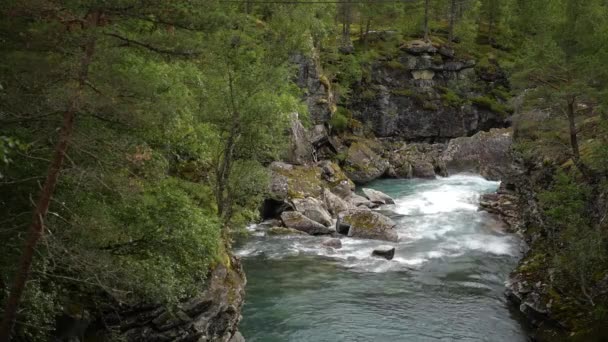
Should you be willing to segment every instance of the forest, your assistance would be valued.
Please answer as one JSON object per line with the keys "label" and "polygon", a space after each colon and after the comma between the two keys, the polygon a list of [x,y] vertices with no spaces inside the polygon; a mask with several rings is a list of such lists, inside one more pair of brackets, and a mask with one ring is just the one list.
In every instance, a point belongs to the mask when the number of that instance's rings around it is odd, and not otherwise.
{"label": "forest", "polygon": [[[473,96],[457,86],[438,87],[435,99],[407,88],[387,90],[393,95],[410,98],[422,112],[438,112],[439,108],[480,108],[496,114],[502,127],[512,127],[514,157],[528,177],[525,187],[537,209],[533,218],[524,215],[525,233],[530,250],[518,267],[519,272],[548,283],[554,319],[574,337],[589,341],[587,333],[601,336],[608,319],[608,106],[608,3],[602,0],[335,0],[233,0],[4,0],[0,6],[0,256],[0,341],[47,341],[62,334],[57,318],[84,314],[95,323],[114,307],[154,302],[171,308],[200,291],[217,265],[231,266],[233,245],[248,234],[246,226],[263,218],[260,207],[269,194],[270,164],[288,158],[292,113],[296,113],[306,130],[321,124],[335,137],[364,136],[371,139],[381,135],[366,118],[360,103],[378,97],[381,90],[371,86],[374,68],[380,66],[397,73],[408,67],[400,55],[412,40],[474,62],[477,74],[492,80],[492,88],[475,89]],[[312,113],[308,90],[298,83],[298,62],[308,58],[321,72],[318,82],[332,95],[311,105],[326,114]],[[423,137],[431,143],[443,143],[456,136]],[[329,158],[342,166],[347,156],[338,152]],[[109,328],[108,340],[119,340],[120,332]],[[403,140],[422,141],[422,135],[413,133]]]}

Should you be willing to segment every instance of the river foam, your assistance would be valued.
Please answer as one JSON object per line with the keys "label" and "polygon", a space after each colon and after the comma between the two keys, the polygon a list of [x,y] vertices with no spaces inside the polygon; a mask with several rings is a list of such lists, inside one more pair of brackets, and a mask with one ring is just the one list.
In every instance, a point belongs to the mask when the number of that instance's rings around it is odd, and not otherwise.
{"label": "river foam", "polygon": [[[397,224],[399,241],[394,243],[342,237],[342,248],[334,249],[322,246],[322,238],[306,236],[292,236],[268,237],[254,225],[247,228],[252,231],[254,237],[244,246],[236,251],[237,255],[244,257],[261,256],[271,259],[278,259],[300,255],[317,256],[333,259],[345,267],[361,271],[377,272],[400,271],[423,266],[428,262],[460,257],[468,253],[483,253],[493,255],[517,255],[519,252],[517,239],[501,232],[501,223],[487,213],[477,211],[480,194],[495,191],[500,184],[474,175],[455,175],[455,176],[433,180],[385,180],[369,185],[393,196],[397,204],[384,206],[382,212],[392,217]],[[395,257],[391,262],[370,256],[375,247],[388,244],[397,248]]]}

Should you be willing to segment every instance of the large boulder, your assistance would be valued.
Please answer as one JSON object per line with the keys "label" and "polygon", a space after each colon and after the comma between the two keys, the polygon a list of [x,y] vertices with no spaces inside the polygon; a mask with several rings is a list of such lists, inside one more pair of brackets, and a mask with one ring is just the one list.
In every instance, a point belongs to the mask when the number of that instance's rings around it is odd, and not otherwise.
{"label": "large boulder", "polygon": [[488,179],[495,180],[503,179],[510,169],[513,163],[511,154],[512,138],[512,133],[510,129],[494,129],[488,132],[480,132],[471,137],[463,137],[451,140],[440,158],[450,172],[477,172]]}
{"label": "large boulder", "polygon": [[351,195],[344,199],[352,208],[374,208],[378,206],[378,204],[376,204],[364,197],[354,193],[351,194]]}
{"label": "large boulder", "polygon": [[384,175],[389,167],[388,161],[378,155],[363,142],[356,141],[352,143],[346,152],[346,156],[344,170],[348,177],[358,184],[365,184]]}
{"label": "large boulder", "polygon": [[314,151],[312,143],[308,140],[308,132],[299,119],[298,113],[292,113],[290,119],[290,125],[289,129],[290,143],[285,160],[291,164],[302,165],[310,163],[313,161],[313,155]]}
{"label": "large boulder", "polygon": [[446,176],[447,172],[444,164],[441,158],[441,152],[444,146],[440,144],[430,144],[417,143],[413,144],[406,144],[398,147],[389,152],[389,161],[394,174],[390,175],[397,178],[427,178],[431,179],[437,177],[435,175]]}
{"label": "large boulder", "polygon": [[268,236],[276,236],[295,235],[308,235],[305,232],[291,228],[277,226],[269,228],[266,232]]}
{"label": "large boulder", "polygon": [[352,208],[352,206],[344,200],[330,191],[329,189],[325,188],[323,194],[323,198],[326,206],[331,214],[335,217],[340,213],[347,210]]}
{"label": "large boulder", "polygon": [[355,185],[345,172],[340,167],[340,166],[333,162],[328,160],[324,160],[319,162],[317,166],[320,168],[322,180],[325,182],[327,187],[334,192],[338,194],[342,193],[346,195],[350,194],[355,189]]}
{"label": "large boulder", "polygon": [[270,166],[271,176],[270,189],[270,197],[276,200],[283,200],[297,198],[313,197],[318,198],[322,194],[324,183],[321,174],[321,169],[315,165],[305,166],[299,166],[288,164],[281,162],[273,162]]}
{"label": "large boulder", "polygon": [[395,202],[391,197],[380,191],[368,188],[363,188],[362,190],[366,197],[372,202],[378,204],[395,204]]}
{"label": "large boulder", "polygon": [[319,223],[308,218],[299,212],[290,211],[281,213],[281,218],[285,226],[289,228],[298,230],[306,233],[310,235],[323,235],[330,234],[334,231]]}
{"label": "large boulder", "polygon": [[302,199],[294,199],[293,202],[296,211],[301,213],[308,218],[325,226],[329,226],[332,224],[332,220],[331,216],[324,206],[324,203],[317,199],[310,197]]}
{"label": "large boulder", "polygon": [[395,228],[396,224],[389,218],[376,212],[369,210],[358,210],[350,210],[341,214],[337,224],[337,228],[338,232],[345,232],[347,226],[348,228],[347,236],[352,237],[382,240],[395,242],[398,241],[398,235]]}

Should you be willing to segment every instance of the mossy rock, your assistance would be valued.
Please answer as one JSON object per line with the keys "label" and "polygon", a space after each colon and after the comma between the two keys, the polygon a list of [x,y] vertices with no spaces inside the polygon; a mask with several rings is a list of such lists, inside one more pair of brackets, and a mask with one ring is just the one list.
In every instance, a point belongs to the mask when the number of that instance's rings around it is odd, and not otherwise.
{"label": "mossy rock", "polygon": [[344,212],[340,216],[340,224],[350,226],[348,230],[348,236],[361,238],[382,240],[396,242],[398,239],[398,235],[395,228],[396,224],[389,218],[381,214],[374,211],[368,210],[355,209]]}
{"label": "mossy rock", "polygon": [[356,183],[362,184],[367,183],[384,175],[389,166],[388,162],[382,158],[367,145],[362,142],[359,141],[352,143],[348,150],[344,169],[348,177]]}
{"label": "mossy rock", "polygon": [[277,236],[296,235],[309,235],[304,232],[295,229],[284,227],[273,227],[267,230],[267,235],[272,236]]}

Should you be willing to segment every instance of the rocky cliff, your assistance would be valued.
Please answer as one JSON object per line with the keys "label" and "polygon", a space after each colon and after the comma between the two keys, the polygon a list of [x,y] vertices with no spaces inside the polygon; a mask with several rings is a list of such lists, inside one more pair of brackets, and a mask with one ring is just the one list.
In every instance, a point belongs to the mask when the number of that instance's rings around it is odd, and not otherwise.
{"label": "rocky cliff", "polygon": [[450,47],[417,41],[412,41],[403,45],[399,54],[395,56],[378,60],[371,64],[368,76],[355,86],[354,93],[348,107],[352,112],[355,119],[371,126],[376,136],[383,137],[396,137],[409,141],[443,142],[455,137],[468,136],[480,131],[507,126],[508,110],[504,103],[509,85],[507,78],[496,62],[489,60],[480,63],[469,57],[459,56]]}
{"label": "rocky cliff", "polygon": [[[241,309],[244,302],[246,279],[239,259],[231,256],[230,261],[227,265],[218,264],[211,272],[204,287],[200,293],[174,307],[169,307],[150,304],[126,305],[116,306],[102,318],[104,331],[86,333],[90,336],[95,336],[102,339],[132,341],[191,341],[204,342],[209,341],[232,342],[244,342],[244,338],[238,331],[238,324],[241,318]],[[112,336],[107,336],[108,331],[112,332]]]}

